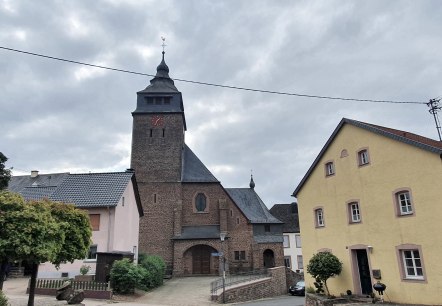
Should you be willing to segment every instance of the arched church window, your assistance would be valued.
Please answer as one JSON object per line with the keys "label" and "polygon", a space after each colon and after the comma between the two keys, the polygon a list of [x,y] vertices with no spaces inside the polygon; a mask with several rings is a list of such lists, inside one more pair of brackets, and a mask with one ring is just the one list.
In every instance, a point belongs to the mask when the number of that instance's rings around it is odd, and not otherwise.
{"label": "arched church window", "polygon": [[206,201],[206,196],[202,193],[198,193],[195,199],[195,207],[197,212],[204,212],[206,209],[207,204]]}

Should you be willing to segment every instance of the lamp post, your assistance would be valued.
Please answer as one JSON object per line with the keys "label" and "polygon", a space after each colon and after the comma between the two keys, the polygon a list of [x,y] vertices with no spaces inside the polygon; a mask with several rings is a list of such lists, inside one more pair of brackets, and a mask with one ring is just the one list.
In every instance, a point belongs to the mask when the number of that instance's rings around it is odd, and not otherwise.
{"label": "lamp post", "polygon": [[226,237],[226,233],[225,232],[221,232],[220,235],[221,244],[222,254],[222,274],[223,272],[222,281],[223,292],[222,295],[222,301],[224,305],[225,303],[225,263],[224,246],[224,242]]}

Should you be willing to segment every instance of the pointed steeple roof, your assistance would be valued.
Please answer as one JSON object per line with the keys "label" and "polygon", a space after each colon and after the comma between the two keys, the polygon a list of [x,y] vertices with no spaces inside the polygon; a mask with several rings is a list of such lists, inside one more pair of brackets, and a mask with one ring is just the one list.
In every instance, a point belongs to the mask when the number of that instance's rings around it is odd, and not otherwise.
{"label": "pointed steeple roof", "polygon": [[178,89],[175,87],[174,82],[169,75],[169,68],[165,61],[165,53],[163,50],[162,55],[162,60],[157,67],[157,72],[154,78],[150,80],[150,84],[143,90],[141,92],[157,93],[161,93],[178,92]]}
{"label": "pointed steeple roof", "polygon": [[253,176],[251,173],[251,179],[249,185],[251,189],[254,189],[255,185],[253,178]]}

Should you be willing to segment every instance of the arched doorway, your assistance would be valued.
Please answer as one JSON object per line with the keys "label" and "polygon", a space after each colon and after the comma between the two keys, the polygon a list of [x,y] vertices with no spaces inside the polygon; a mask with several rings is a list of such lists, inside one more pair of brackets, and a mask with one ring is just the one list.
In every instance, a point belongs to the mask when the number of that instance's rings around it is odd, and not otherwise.
{"label": "arched doorway", "polygon": [[275,264],[274,253],[272,250],[268,249],[267,249],[263,252],[264,268],[271,268],[275,267]]}
{"label": "arched doorway", "polygon": [[218,274],[218,263],[214,260],[218,261],[218,257],[210,256],[218,251],[212,247],[207,245],[195,245],[187,250],[184,254],[184,257],[189,264],[191,264],[191,267],[188,267],[187,272],[196,275],[203,275]]}

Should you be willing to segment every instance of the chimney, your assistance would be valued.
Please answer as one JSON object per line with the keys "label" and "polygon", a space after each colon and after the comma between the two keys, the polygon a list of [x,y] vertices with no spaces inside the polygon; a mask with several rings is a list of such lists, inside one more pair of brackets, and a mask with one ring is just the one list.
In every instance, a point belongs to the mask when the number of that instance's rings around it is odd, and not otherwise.
{"label": "chimney", "polygon": [[38,172],[40,171],[36,170],[32,170],[31,173],[31,178],[34,178],[38,176]]}

